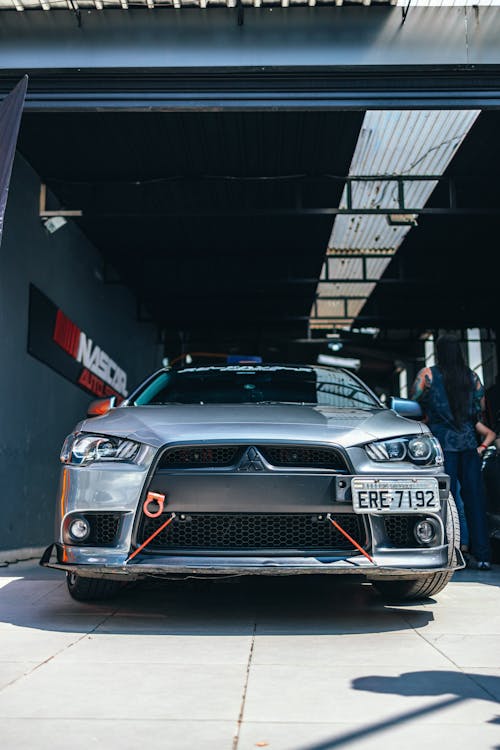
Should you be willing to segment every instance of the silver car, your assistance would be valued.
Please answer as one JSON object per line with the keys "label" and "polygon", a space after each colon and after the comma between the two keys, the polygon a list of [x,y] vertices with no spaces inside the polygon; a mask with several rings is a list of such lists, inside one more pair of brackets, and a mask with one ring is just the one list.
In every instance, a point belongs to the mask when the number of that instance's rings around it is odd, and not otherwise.
{"label": "silver car", "polygon": [[62,476],[56,507],[56,541],[43,556],[40,564],[66,570],[69,593],[80,601],[112,596],[125,581],[154,577],[326,574],[354,574],[374,583],[384,594],[401,599],[431,597],[443,588],[463,562],[459,549],[459,526],[439,443],[419,420],[420,406],[404,399],[392,399],[388,408],[356,377],[345,370],[314,366],[268,365],[239,365],[163,369],[154,374],[117,408],[111,398],[92,403],[88,416],[66,439],[61,452]]}

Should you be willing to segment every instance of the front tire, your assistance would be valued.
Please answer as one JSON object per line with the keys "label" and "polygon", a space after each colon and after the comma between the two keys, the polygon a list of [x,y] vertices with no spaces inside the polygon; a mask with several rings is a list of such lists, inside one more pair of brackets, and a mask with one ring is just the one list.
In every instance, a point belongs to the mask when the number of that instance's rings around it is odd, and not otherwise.
{"label": "front tire", "polygon": [[113,598],[119,592],[122,587],[121,582],[104,579],[91,578],[81,576],[73,572],[66,573],[66,582],[69,593],[74,600],[83,602],[103,600]]}
{"label": "front tire", "polygon": [[[375,586],[384,597],[393,600],[409,601],[432,597],[444,589],[453,576],[453,571],[422,575],[415,579],[396,581],[384,581],[374,582]],[[448,565],[454,564],[456,555],[455,550],[460,547],[460,529],[458,512],[454,500],[450,493],[447,503],[447,513],[446,534],[448,542]]]}

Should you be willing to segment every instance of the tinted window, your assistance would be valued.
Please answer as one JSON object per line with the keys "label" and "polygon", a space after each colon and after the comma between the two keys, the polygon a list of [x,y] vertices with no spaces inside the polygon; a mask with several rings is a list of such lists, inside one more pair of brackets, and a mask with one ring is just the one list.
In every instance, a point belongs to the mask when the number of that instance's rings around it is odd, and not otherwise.
{"label": "tinted window", "polygon": [[332,406],[342,408],[371,408],[380,406],[359,381],[342,371],[310,367],[219,367],[191,368],[161,373],[135,397],[135,405],[146,405],[178,403],[183,404],[230,404],[253,403],[302,403]]}

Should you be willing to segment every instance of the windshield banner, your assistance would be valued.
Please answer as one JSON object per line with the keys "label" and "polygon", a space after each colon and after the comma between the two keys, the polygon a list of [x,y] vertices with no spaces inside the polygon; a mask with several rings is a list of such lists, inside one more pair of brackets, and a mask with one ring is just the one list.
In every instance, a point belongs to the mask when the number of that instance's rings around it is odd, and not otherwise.
{"label": "windshield banner", "polygon": [[5,212],[13,163],[21,117],[27,88],[28,76],[24,76],[14,89],[0,104],[0,246],[1,244]]}

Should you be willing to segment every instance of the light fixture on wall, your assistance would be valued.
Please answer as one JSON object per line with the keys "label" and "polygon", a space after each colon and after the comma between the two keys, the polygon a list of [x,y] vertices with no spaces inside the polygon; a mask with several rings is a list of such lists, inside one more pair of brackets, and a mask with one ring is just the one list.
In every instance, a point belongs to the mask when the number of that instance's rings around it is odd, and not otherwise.
{"label": "light fixture on wall", "polygon": [[65,225],[68,221],[62,216],[51,216],[43,221],[43,223],[48,232],[52,234]]}
{"label": "light fixture on wall", "polygon": [[328,348],[332,351],[340,351],[343,347],[343,343],[340,341],[333,341],[328,343]]}
{"label": "light fixture on wall", "polygon": [[81,217],[83,212],[80,210],[68,210],[60,208],[56,210],[47,210],[47,188],[44,182],[40,185],[39,208],[39,216],[47,231],[52,234],[65,225],[68,218],[77,217]]}

